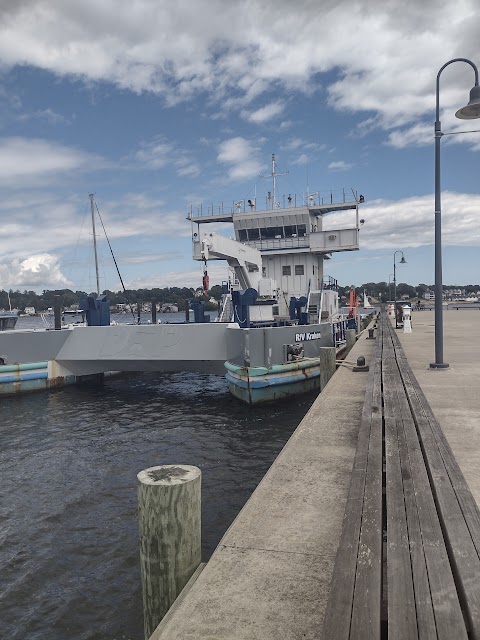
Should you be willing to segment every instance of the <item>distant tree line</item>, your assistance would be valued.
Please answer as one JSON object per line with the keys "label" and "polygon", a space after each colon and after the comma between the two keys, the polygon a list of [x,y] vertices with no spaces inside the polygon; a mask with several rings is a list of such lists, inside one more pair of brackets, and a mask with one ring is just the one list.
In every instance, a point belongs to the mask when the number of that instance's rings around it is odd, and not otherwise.
{"label": "distant tree line", "polygon": [[[115,292],[107,290],[105,292],[111,305],[124,304],[128,302],[135,304],[155,301],[160,304],[168,303],[177,305],[180,310],[185,310],[186,300],[190,300],[202,293],[202,288],[172,287],[143,289],[120,291]],[[58,295],[62,297],[62,306],[67,307],[78,304],[82,291],[73,291],[69,289],[62,289],[58,290],[44,290],[40,295],[33,291],[11,291],[0,290],[0,309],[9,309],[9,295],[11,307],[24,312],[26,307],[34,307],[37,312],[42,312],[54,307],[54,296]],[[368,296],[383,302],[393,298],[393,283],[381,282],[377,283],[369,282],[354,288],[357,295],[363,295],[364,290]],[[434,285],[419,284],[415,286],[404,283],[397,283],[397,298],[404,296],[411,298],[422,297],[427,290],[434,290]],[[209,289],[209,297],[217,301],[221,300],[222,290],[218,284]],[[473,294],[480,290],[480,285],[461,285],[467,295]],[[339,296],[347,298],[351,288],[350,286],[339,286]],[[444,285],[444,290],[458,285]],[[206,308],[214,308],[215,304],[208,303]]]}
{"label": "distant tree line", "polygon": [[[356,293],[363,296],[364,290],[367,295],[376,299],[383,303],[393,299],[394,291],[394,287],[393,283],[381,282],[377,283],[369,282],[355,288]],[[420,284],[413,286],[403,282],[397,283],[396,287],[397,299],[407,295],[409,299],[418,298],[422,298],[426,292],[434,290],[434,285]],[[458,287],[465,290],[466,295],[473,294],[480,290],[480,285],[476,284],[468,285],[443,285],[443,290],[445,290]],[[347,297],[352,287],[339,287],[339,295]]]}
{"label": "distant tree line", "polygon": [[[177,305],[180,310],[185,310],[186,301],[194,298],[202,292],[202,288],[173,287],[131,290],[113,292],[108,290],[104,291],[111,305],[124,304],[128,302],[135,304],[155,301],[160,304],[168,303]],[[79,303],[80,296],[86,292],[67,289],[44,290],[40,295],[33,291],[11,291],[0,290],[0,309],[9,309],[9,296],[11,307],[24,312],[26,307],[34,307],[37,312],[43,312],[54,306],[54,297],[58,295],[62,297],[62,306],[69,307]],[[215,285],[209,290],[209,297],[218,301],[221,297],[221,286]],[[207,307],[215,308],[215,304],[207,304]]]}

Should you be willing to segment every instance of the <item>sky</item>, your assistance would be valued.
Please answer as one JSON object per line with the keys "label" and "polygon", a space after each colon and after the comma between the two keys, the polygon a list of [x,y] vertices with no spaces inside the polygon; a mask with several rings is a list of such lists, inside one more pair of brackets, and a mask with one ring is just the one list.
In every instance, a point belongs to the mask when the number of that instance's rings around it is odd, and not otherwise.
{"label": "sky", "polygon": [[[397,282],[434,283],[434,152],[435,86],[438,70],[451,59],[461,57],[480,65],[479,12],[476,0],[402,0],[295,0],[177,0],[173,3],[162,0],[2,0],[0,8],[0,289],[66,289],[94,291],[95,285],[89,194],[93,193],[126,287],[201,286],[202,266],[191,259],[191,227],[186,218],[191,205],[236,201],[256,195],[259,201],[270,188],[271,154],[277,158],[277,195],[355,191],[364,195],[359,251],[338,253],[325,266],[325,272],[344,285],[389,281],[396,263]],[[440,81],[440,113],[443,133],[462,134],[444,136],[441,143],[442,189],[443,280],[444,284],[480,284],[480,122],[455,119],[455,112],[467,103],[475,75],[470,65],[458,61],[443,70]],[[120,290],[121,284],[97,220],[101,289]],[[222,261],[209,264],[210,285],[226,280],[227,267]],[[220,231],[231,237],[233,228],[227,224]],[[399,266],[400,254],[402,250],[407,263]],[[342,213],[336,215],[334,225],[343,221]]]}

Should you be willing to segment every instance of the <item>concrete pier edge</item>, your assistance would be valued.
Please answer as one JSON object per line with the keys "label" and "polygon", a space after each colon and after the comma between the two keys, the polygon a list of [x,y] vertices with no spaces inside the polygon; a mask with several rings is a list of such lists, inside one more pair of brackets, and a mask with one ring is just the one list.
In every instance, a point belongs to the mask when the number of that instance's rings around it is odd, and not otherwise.
{"label": "concrete pier edge", "polygon": [[364,331],[348,356],[348,360],[332,377],[238,516],[225,534],[204,570],[172,612],[152,636],[155,640],[222,639],[243,640],[289,638],[316,639],[320,637],[335,557],[339,542],[361,416],[368,373],[353,372],[351,366],[361,354],[369,364],[375,341],[367,339]]}

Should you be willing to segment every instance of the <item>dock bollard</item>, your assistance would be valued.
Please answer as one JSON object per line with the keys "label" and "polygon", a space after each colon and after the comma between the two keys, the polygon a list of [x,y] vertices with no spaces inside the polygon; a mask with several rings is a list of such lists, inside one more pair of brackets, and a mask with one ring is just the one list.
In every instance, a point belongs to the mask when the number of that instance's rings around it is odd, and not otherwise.
{"label": "dock bollard", "polygon": [[336,369],[336,351],[335,347],[320,347],[319,350],[320,383],[320,391],[322,391],[331,377],[335,373]]}
{"label": "dock bollard", "polygon": [[201,562],[201,471],[197,467],[186,465],[164,465],[149,468],[138,473],[138,501],[140,548],[140,559],[142,583],[145,639],[148,640]]}

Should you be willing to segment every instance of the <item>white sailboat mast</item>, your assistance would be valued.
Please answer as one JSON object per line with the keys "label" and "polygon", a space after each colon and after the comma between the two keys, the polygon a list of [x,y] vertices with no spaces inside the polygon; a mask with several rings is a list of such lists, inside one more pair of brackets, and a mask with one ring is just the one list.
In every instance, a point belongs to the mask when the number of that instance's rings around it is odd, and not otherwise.
{"label": "white sailboat mast", "polygon": [[97,296],[100,296],[99,274],[98,263],[97,247],[96,242],[95,218],[94,209],[94,194],[89,194],[91,209],[92,226],[93,236],[93,241],[95,262],[96,278],[97,292]]}

